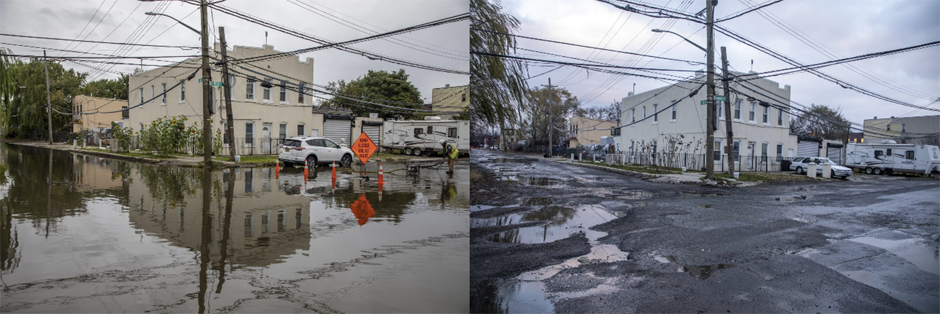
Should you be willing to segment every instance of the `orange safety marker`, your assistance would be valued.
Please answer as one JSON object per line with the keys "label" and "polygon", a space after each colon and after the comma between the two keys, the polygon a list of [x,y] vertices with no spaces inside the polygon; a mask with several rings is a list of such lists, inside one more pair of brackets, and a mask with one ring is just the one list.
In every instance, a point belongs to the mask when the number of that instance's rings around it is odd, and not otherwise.
{"label": "orange safety marker", "polygon": [[382,201],[383,191],[383,185],[385,185],[381,182],[383,181],[379,181],[378,186],[378,199],[380,203]]}
{"label": "orange safety marker", "polygon": [[332,173],[331,177],[334,182],[336,179],[336,165],[334,161],[332,165]]}
{"label": "orange safety marker", "polygon": [[276,160],[275,171],[276,175],[276,179],[279,179],[280,166],[279,161]]}
{"label": "orange safety marker", "polygon": [[304,180],[306,183],[309,174],[308,170],[308,166],[306,162],[305,161],[304,168]]}
{"label": "orange safety marker", "polygon": [[[381,186],[384,182],[384,177],[383,179],[384,174],[382,162],[381,164],[380,162],[378,174],[378,179],[377,183]],[[381,187],[380,189],[380,194],[381,192]]]}

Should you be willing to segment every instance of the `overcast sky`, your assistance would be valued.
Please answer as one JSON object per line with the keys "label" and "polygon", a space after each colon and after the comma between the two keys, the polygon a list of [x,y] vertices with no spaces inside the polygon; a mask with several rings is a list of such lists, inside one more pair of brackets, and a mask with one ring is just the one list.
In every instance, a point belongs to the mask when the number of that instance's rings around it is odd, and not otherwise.
{"label": "overcast sky", "polygon": [[[128,40],[139,43],[200,46],[199,36],[166,17],[158,17],[150,21],[144,12],[161,10],[198,30],[201,25],[197,6],[174,1],[148,2],[120,0],[60,0],[54,1],[0,0],[0,32],[6,33],[74,39],[78,37],[93,40],[124,42]],[[327,19],[304,8],[310,6],[330,13],[350,22],[381,32],[389,31],[469,12],[469,0],[349,1],[294,0],[227,0],[221,5],[321,38],[335,42],[355,39],[372,35]],[[396,58],[434,66],[468,72],[468,36],[469,19],[394,37],[410,43],[401,45],[384,40],[377,40],[356,44],[352,47]],[[314,83],[323,85],[342,79],[348,81],[363,75],[369,70],[397,70],[403,67],[420,91],[425,103],[430,103],[432,89],[447,84],[454,86],[469,84],[469,75],[444,73],[401,66],[383,61],[374,61],[361,56],[330,49],[301,55],[301,60],[310,57],[315,58]],[[265,42],[265,31],[268,31],[267,43],[279,51],[289,51],[318,45],[313,43],[218,12],[210,10],[210,40],[218,41],[216,33],[219,26],[225,26],[228,45],[261,47]],[[0,36],[0,42],[64,49],[70,42]],[[134,49],[126,54],[137,56],[199,54],[198,50],[188,50],[157,48]],[[71,44],[70,50],[109,54],[116,54],[117,45]],[[18,54],[41,55],[43,50],[0,43]],[[110,70],[130,74],[135,66],[119,65]],[[69,62],[62,62],[65,67],[87,72],[91,69]],[[48,50],[50,56],[78,54]],[[130,37],[141,26],[139,40]],[[99,77],[116,78],[118,74],[106,73]],[[402,46],[419,47],[422,51]],[[135,63],[140,61],[131,59],[125,62]]]}
{"label": "overcast sky", "polygon": [[[940,40],[940,0],[892,1],[836,1],[786,0],[760,10],[836,54],[836,58],[825,55],[786,32],[756,12],[720,24],[730,30],[804,64],[808,64],[921,44]],[[579,44],[687,60],[705,61],[705,53],[674,35],[665,33],[658,42],[651,28],[670,29],[705,47],[706,33],[703,25],[683,20],[655,19],[623,11],[608,4],[590,0],[503,0],[504,11],[518,18],[521,24],[518,34]],[[917,105],[926,105],[940,96],[940,46],[850,63],[881,82],[874,81],[841,65],[821,69],[824,73],[883,95]],[[860,123],[875,116],[881,117],[940,114],[934,111],[918,110],[869,97],[808,74],[802,73],[770,78],[792,88],[791,100],[807,106],[813,103],[839,107],[850,121]],[[635,82],[637,93],[667,85],[666,82],[627,76],[615,76],[565,67],[530,80],[530,86],[545,84],[550,76],[553,84],[566,88],[589,106],[607,105],[626,96]],[[715,47],[726,46],[732,71],[749,72],[753,58],[753,70],[759,72],[791,67],[785,63],[716,32]],[[534,41],[519,38],[519,47],[622,65],[628,63],[629,55],[610,53],[592,54],[592,50]],[[693,13],[705,8],[705,0],[650,0],[645,2]],[[714,12],[717,18],[728,16],[746,8],[744,3],[759,4],[765,0],[720,0]],[[696,66],[674,61],[663,61],[646,58],[629,64],[642,67],[681,69],[704,69],[704,65]],[[519,54],[536,58],[561,60],[561,58],[520,50]],[[555,67],[531,66],[529,75],[536,75]],[[940,109],[940,104],[934,102],[929,108]],[[720,65],[720,55],[716,54],[715,63]]]}

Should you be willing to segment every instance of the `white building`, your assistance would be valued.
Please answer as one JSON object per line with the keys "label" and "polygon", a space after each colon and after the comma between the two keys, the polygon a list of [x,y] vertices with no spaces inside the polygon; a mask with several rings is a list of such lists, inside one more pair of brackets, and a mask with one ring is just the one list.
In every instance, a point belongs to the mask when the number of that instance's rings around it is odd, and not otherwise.
{"label": "white building", "polygon": [[[704,165],[707,116],[706,106],[700,103],[706,99],[706,89],[702,88],[690,99],[689,94],[705,82],[705,77],[700,71],[694,78],[671,85],[636,94],[631,93],[622,99],[621,108],[622,114],[621,149],[627,152],[627,158],[649,158],[654,155],[659,160],[672,158],[694,156],[700,161],[696,165]],[[730,150],[736,154],[735,162],[742,170],[762,168],[770,169],[781,158],[796,157],[797,137],[789,134],[789,113],[790,85],[781,88],[775,81],[760,78],[749,81],[767,91],[762,90],[752,85],[746,85],[768,96],[772,93],[776,101],[749,91],[734,82],[731,87],[754,97],[731,94],[731,112],[733,140],[729,148],[726,132],[724,102],[718,102],[720,109],[717,114],[719,125],[714,134],[714,151],[707,154],[715,160],[715,170],[727,169],[727,156]],[[716,79],[716,95],[724,95],[720,80]],[[674,101],[679,101],[675,106],[668,108]]]}
{"label": "white building", "polygon": [[[276,153],[277,139],[301,135],[320,136],[325,134],[323,129],[327,121],[324,114],[314,112],[310,107],[316,103],[311,97],[297,92],[309,88],[313,80],[313,58],[302,61],[295,55],[250,63],[253,65],[240,64],[231,68],[232,106],[236,149],[239,155]],[[189,124],[203,120],[201,70],[190,80],[185,79],[201,65],[201,58],[192,58],[177,64],[137,72],[129,77],[129,107],[133,107],[158,95],[182,81],[181,86],[146,104],[129,110],[124,121],[124,126],[139,130],[157,118],[164,117],[186,116]],[[225,105],[222,86],[213,86],[210,98],[215,111],[211,117],[213,135],[219,130],[224,133]],[[261,48],[236,46],[227,52],[228,58],[243,59],[277,53],[272,46],[265,45]],[[352,118],[343,116],[336,125],[345,126],[344,141],[348,143]],[[220,66],[213,65],[211,77],[212,82],[221,82]],[[220,47],[216,43],[213,56],[220,58]],[[271,83],[271,87],[260,86],[262,81]]]}

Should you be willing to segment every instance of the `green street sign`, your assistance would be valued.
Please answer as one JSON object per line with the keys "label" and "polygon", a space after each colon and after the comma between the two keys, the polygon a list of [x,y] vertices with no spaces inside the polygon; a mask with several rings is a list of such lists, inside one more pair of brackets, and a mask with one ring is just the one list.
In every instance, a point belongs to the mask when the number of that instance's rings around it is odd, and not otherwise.
{"label": "green street sign", "polygon": [[718,101],[726,101],[726,97],[724,96],[719,95],[715,95],[715,100]]}
{"label": "green street sign", "polygon": [[700,103],[700,105],[705,105],[707,104],[707,100],[702,100]]}
{"label": "green street sign", "polygon": [[222,87],[224,85],[223,82],[210,82],[210,86]]}

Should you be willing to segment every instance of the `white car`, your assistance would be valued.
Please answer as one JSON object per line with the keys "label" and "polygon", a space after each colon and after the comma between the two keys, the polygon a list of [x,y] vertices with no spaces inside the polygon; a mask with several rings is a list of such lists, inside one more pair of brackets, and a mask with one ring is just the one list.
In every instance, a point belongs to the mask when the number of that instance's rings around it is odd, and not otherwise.
{"label": "white car", "polygon": [[808,164],[812,162],[816,164],[816,168],[817,176],[821,176],[823,169],[822,164],[830,164],[831,168],[830,178],[840,177],[844,179],[852,175],[852,169],[839,165],[825,157],[797,157],[792,162],[790,166],[790,170],[794,170],[799,174],[805,174],[808,168]]}
{"label": "white car", "polygon": [[285,166],[302,165],[305,163],[311,168],[321,164],[330,164],[334,162],[343,167],[348,167],[352,162],[354,154],[349,148],[338,145],[331,140],[323,137],[292,137],[287,139],[281,147],[281,151],[278,157],[279,161],[284,162]]}

